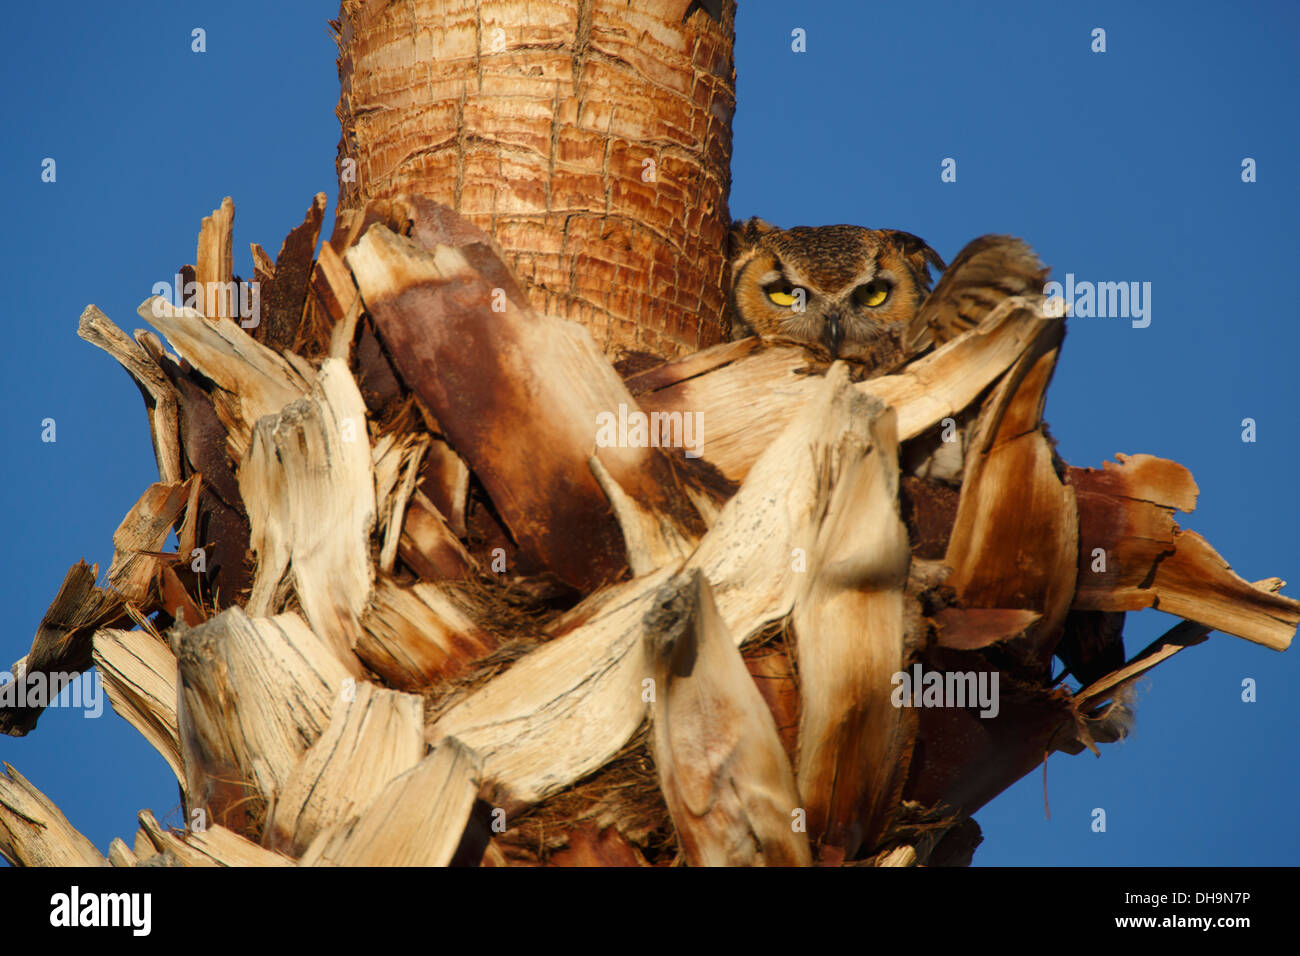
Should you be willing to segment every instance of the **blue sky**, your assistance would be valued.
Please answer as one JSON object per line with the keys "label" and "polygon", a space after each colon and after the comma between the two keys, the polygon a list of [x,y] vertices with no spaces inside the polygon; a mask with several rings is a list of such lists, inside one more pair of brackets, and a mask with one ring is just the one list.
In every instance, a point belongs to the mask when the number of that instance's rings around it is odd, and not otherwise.
{"label": "blue sky", "polygon": [[[960,3],[740,2],[732,212],[786,226],[843,222],[911,230],[950,260],[969,239],[992,231],[1022,236],[1063,279],[1151,282],[1151,325],[1140,330],[1120,318],[1072,319],[1045,413],[1066,460],[1095,468],[1118,452],[1160,454],[1188,465],[1201,488],[1198,509],[1180,524],[1201,532],[1248,581],[1273,574],[1300,583],[1300,516],[1292,490],[1300,457],[1291,428],[1300,333],[1293,296],[1275,291],[1298,257],[1297,4]],[[337,86],[330,3],[240,3],[24,4],[7,13],[12,47],[0,65],[7,102],[0,171],[15,188],[1,244],[8,273],[4,491],[7,548],[0,552],[0,589],[12,622],[0,639],[0,667],[21,656],[68,566],[81,557],[108,567],[113,528],[156,475],[141,400],[122,369],[74,334],[80,310],[93,301],[128,332],[141,325],[134,308],[193,253],[199,218],[234,196],[236,272],[251,275],[250,240],[273,252],[319,190],[333,198]],[[1295,865],[1300,862],[1300,820],[1290,806],[1299,781],[1300,649],[1280,654],[1218,633],[1159,667],[1141,689],[1136,735],[1096,757],[1054,755],[1047,768],[1052,820],[1044,819],[1041,774],[1031,774],[976,815],[986,835],[976,865]],[[27,739],[0,739],[0,755],[46,792],[103,851],[115,834],[131,841],[141,807],[177,823],[177,786],[161,758],[116,715],[90,720],[56,707]],[[1129,615],[1126,644],[1134,653],[1174,622],[1158,612]],[[190,52],[190,29],[207,29],[207,54]],[[1090,831],[1092,808],[1107,809],[1107,833]],[[40,421],[57,420],[58,442],[40,442]],[[1258,682],[1258,702],[1240,702],[1241,680]],[[40,182],[43,158],[57,160],[57,183]],[[1258,441],[1242,443],[1241,420],[1256,419]],[[1241,182],[1243,158],[1257,161],[1257,182]],[[940,181],[943,159],[956,160],[957,182]],[[1090,51],[1096,27],[1106,30],[1106,53]],[[806,31],[806,53],[791,51],[793,29]]]}

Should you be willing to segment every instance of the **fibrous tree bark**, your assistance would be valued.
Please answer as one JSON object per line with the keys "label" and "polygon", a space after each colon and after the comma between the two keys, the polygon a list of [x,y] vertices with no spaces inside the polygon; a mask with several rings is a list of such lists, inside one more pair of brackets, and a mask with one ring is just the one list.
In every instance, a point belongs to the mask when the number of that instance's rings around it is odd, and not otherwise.
{"label": "fibrous tree bark", "polygon": [[340,50],[339,236],[364,215],[367,202],[416,193],[446,205],[494,236],[538,313],[577,321],[612,358],[629,349],[673,357],[723,341],[723,283],[734,91],[733,40],[734,0],[647,0],[631,4],[610,0],[420,0],[399,4],[344,0],[337,26]]}

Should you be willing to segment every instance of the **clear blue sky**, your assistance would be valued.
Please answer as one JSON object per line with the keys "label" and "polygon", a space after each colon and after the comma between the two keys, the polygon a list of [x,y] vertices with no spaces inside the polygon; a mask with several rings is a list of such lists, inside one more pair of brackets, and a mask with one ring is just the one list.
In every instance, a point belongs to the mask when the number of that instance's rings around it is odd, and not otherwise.
{"label": "clear blue sky", "polygon": [[[782,226],[844,222],[914,231],[951,259],[966,241],[986,232],[1015,233],[1030,242],[1059,277],[1152,283],[1152,324],[1141,330],[1118,318],[1072,320],[1046,412],[1065,459],[1094,468],[1117,452],[1158,454],[1187,464],[1200,486],[1199,508],[1181,523],[1204,534],[1243,577],[1300,579],[1294,362],[1300,348],[1295,299],[1270,285],[1292,276],[1297,255],[1297,55],[1300,51],[1300,7],[1292,2],[1131,4],[740,2],[732,215],[760,215]],[[21,656],[68,566],[81,557],[108,567],[113,529],[156,474],[140,396],[116,363],[75,336],[79,312],[93,301],[128,332],[140,325],[134,307],[193,254],[198,222],[229,194],[236,200],[236,271],[251,275],[250,240],[273,252],[319,190],[334,196],[337,78],[326,20],[338,11],[335,2],[239,3],[23,4],[6,13],[12,43],[0,69],[8,95],[0,171],[13,188],[9,226],[0,237],[8,276],[4,487],[8,546],[0,554],[0,591],[12,622],[0,639],[0,667]],[[1280,654],[1219,634],[1158,668],[1141,690],[1136,735],[1096,757],[1055,755],[1048,764],[1052,819],[1044,820],[1041,775],[1033,773],[976,815],[986,835],[975,864],[1190,865],[1300,864],[1300,820],[1292,806],[1299,783],[1300,649]],[[115,834],[131,841],[140,807],[178,824],[176,783],[160,757],[119,718],[50,709],[27,739],[0,739],[0,755],[46,792],[103,851]],[[1127,645],[1132,654],[1173,622],[1148,611],[1129,618]],[[190,29],[207,29],[207,54],[190,53]],[[58,443],[40,442],[40,420],[57,419]],[[1107,809],[1108,833],[1090,832],[1092,808]],[[1258,703],[1239,702],[1244,677],[1258,681]],[[40,182],[42,158],[57,159],[57,183]],[[1257,420],[1258,442],[1242,443],[1240,421]],[[1241,182],[1242,158],[1256,159],[1258,182]],[[940,182],[940,162],[956,159],[957,182]],[[806,30],[807,52],[791,52],[792,29]],[[1106,29],[1106,53],[1090,52],[1095,27]]]}

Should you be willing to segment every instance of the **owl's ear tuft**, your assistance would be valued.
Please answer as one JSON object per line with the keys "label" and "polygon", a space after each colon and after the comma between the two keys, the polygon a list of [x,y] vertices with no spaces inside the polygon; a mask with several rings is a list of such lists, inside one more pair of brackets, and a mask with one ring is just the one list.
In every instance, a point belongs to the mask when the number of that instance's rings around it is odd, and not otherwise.
{"label": "owl's ear tuft", "polygon": [[932,284],[927,266],[933,266],[941,275],[947,267],[942,258],[923,240],[913,234],[898,230],[888,230],[889,235],[900,245],[919,284],[927,291]]}
{"label": "owl's ear tuft", "polygon": [[747,220],[733,222],[729,233],[727,245],[727,255],[729,259],[735,259],[745,251],[755,245],[764,234],[775,231],[776,227],[757,217],[752,217]]}

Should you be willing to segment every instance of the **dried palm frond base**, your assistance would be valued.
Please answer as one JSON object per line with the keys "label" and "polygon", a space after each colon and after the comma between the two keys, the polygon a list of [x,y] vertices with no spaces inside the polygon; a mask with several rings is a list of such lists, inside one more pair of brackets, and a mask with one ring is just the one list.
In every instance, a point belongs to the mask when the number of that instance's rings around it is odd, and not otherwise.
{"label": "dried palm frond base", "polygon": [[[935,324],[889,372],[831,362],[795,344],[748,338],[664,364],[624,356],[621,375],[581,327],[533,311],[491,239],[447,209],[412,195],[343,216],[313,261],[325,201],[321,195],[275,259],[253,246],[261,321],[239,321],[253,287],[231,275],[232,203],[203,221],[196,262],[182,277],[226,291],[191,308],[151,298],[139,312],[156,330],[128,337],[90,305],[80,333],[124,365],[144,394],[160,475],[119,527],[105,587],[84,563],[72,567],[15,674],[24,687],[97,664],[114,708],[159,750],[181,784],[187,827],[168,832],[146,812],[133,846],[115,840],[108,863],[370,865],[968,864],[980,838],[971,814],[1054,752],[1079,753],[1127,733],[1134,680],[1215,628],[1278,650],[1289,646],[1300,612],[1275,578],[1250,585],[1172,514],[1193,509],[1197,488],[1182,465],[1145,455],[1121,456],[1097,470],[1071,467],[1058,457],[1040,414],[1066,325],[1027,284],[945,334]],[[23,865],[105,862],[35,787],[14,771],[0,778],[0,854]],[[1000,253],[1040,279],[1038,262],[1018,240],[985,237],[947,273],[935,293],[963,288],[963,268],[987,271]],[[1125,660],[1123,614],[1150,606],[1187,619],[1149,649]],[[20,735],[36,726],[41,700],[0,699],[0,729]],[[1056,658],[1081,686],[1076,691],[1051,672]],[[900,674],[918,680],[916,700],[903,696]],[[175,529],[178,553],[160,550]]]}

